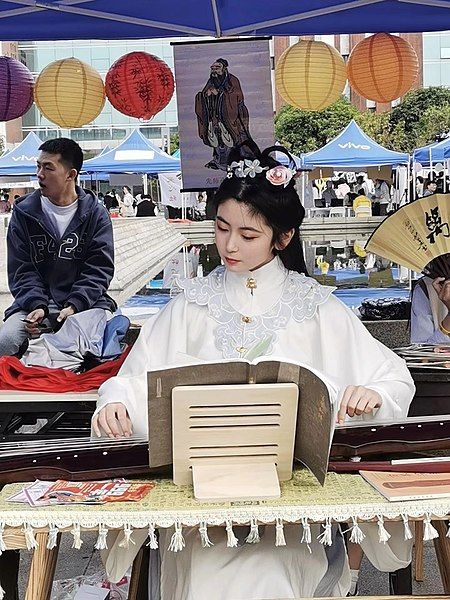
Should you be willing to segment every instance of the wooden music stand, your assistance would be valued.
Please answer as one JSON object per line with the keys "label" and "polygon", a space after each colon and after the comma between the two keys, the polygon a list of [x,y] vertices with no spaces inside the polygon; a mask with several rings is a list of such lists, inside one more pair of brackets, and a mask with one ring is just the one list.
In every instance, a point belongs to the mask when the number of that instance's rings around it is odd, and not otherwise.
{"label": "wooden music stand", "polygon": [[280,496],[279,480],[291,479],[296,429],[298,398],[298,386],[293,383],[276,383],[272,384],[247,384],[192,386],[177,386],[172,389],[173,476],[175,485],[193,484],[195,498],[201,501],[228,501],[276,498]]}

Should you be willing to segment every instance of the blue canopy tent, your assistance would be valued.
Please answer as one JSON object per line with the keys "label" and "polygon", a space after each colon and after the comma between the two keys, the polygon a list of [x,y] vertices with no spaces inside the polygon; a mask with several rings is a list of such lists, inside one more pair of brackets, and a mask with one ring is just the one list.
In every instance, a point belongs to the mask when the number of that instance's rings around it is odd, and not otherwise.
{"label": "blue canopy tent", "polygon": [[349,33],[386,31],[405,32],[440,31],[449,20],[450,12],[450,0],[315,0],[264,2],[260,0],[189,0],[173,0],[169,3],[165,0],[136,0],[130,3],[119,0],[0,0],[0,39],[5,41],[69,39],[115,39],[190,36],[295,35]]}
{"label": "blue canopy tent", "polygon": [[30,132],[22,142],[12,150],[7,152],[0,157],[0,176],[31,176],[36,175],[36,162],[41,144],[43,143],[34,132]]}
{"label": "blue canopy tent", "polygon": [[385,148],[373,140],[352,120],[346,128],[336,137],[318,150],[302,155],[302,168],[331,167],[338,169],[348,169],[374,166],[409,164],[409,154],[397,152]]}
{"label": "blue canopy tent", "polygon": [[179,148],[174,152],[172,153],[172,157],[174,158],[178,158],[178,160],[181,156],[180,150]]}
{"label": "blue canopy tent", "polygon": [[177,172],[181,171],[181,164],[179,159],[171,157],[160,149],[149,140],[137,129],[136,129],[116,147],[84,162],[82,173],[139,173],[154,174],[168,172]]}
{"label": "blue canopy tent", "polygon": [[414,150],[413,157],[413,161],[419,163],[423,166],[428,166],[431,164],[441,162],[445,160],[446,156],[445,152],[448,150],[447,157],[450,157],[450,137],[439,142],[435,142],[426,146]]}

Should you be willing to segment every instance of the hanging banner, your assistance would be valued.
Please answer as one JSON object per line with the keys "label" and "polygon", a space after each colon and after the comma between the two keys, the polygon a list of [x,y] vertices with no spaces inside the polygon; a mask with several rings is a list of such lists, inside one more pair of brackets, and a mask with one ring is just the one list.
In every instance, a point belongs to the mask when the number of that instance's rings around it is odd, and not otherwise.
{"label": "hanging banner", "polygon": [[167,173],[165,174],[159,174],[158,177],[160,185],[161,195],[161,203],[164,205],[171,206],[177,208],[181,208],[184,200],[184,206],[189,207],[194,207],[198,204],[197,195],[196,193],[182,193],[181,190],[182,184],[181,173],[176,174],[174,173]]}
{"label": "hanging banner", "polygon": [[262,150],[274,144],[273,104],[269,44],[269,38],[248,40],[199,42],[193,43],[174,43],[174,57],[181,158],[184,189],[204,190],[218,187],[226,173],[228,156],[232,148],[247,139],[253,139]]}

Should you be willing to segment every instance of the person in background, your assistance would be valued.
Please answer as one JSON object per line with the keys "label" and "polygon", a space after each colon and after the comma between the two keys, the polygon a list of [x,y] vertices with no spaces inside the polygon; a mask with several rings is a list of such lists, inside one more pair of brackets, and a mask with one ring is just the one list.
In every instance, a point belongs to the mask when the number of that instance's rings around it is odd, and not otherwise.
{"label": "person in background", "polygon": [[7,196],[1,196],[0,199],[0,214],[5,214],[9,213],[11,208],[8,199],[5,197]]}
{"label": "person in background", "polygon": [[338,198],[338,199],[342,201],[338,204],[331,204],[331,206],[343,206],[343,202],[345,197],[350,191],[350,187],[344,178],[340,178],[342,179],[339,179],[337,185],[336,194]]}
{"label": "person in background", "polygon": [[83,163],[83,154],[79,145],[71,139],[58,138],[45,141],[40,147],[37,162],[37,175],[40,189],[20,199],[15,205],[7,232],[8,285],[14,299],[12,304],[5,312],[5,321],[0,330],[0,356],[17,355],[25,341],[31,337],[39,337],[44,322],[54,328],[74,314],[94,308],[115,312],[116,304],[106,293],[114,273],[114,250],[112,226],[109,216],[92,192],[85,191],[75,184]]}
{"label": "person in background", "polygon": [[104,198],[105,207],[106,207],[108,211],[114,210],[118,208],[119,204],[116,195],[115,190],[111,190],[109,191],[108,191]]}
{"label": "person in background", "polygon": [[374,193],[372,197],[372,216],[385,216],[387,213],[387,207],[390,202],[390,191],[389,186],[386,181],[380,179],[376,179]]}
{"label": "person in background", "polygon": [[104,194],[100,192],[99,192],[97,196],[98,201],[104,206],[105,206]]}
{"label": "person in background", "polygon": [[156,216],[156,212],[157,208],[155,204],[149,195],[143,195],[141,200],[137,206],[136,213],[136,217],[145,217]]}
{"label": "person in background", "polygon": [[450,344],[450,280],[443,277],[439,277],[434,280],[426,276],[418,280],[413,291],[411,309],[411,343],[418,343],[439,344],[439,343]]}
{"label": "person in background", "polygon": [[123,192],[124,196],[119,202],[120,209],[120,213],[122,217],[135,217],[134,201],[135,202],[133,195],[131,193],[131,189],[127,186],[123,186]]}
{"label": "person in background", "polygon": [[435,194],[437,190],[437,184],[435,180],[429,180],[429,179],[425,181],[424,186],[424,192],[422,197],[426,197]]}
{"label": "person in background", "polygon": [[358,193],[361,188],[363,189],[363,195],[369,198],[374,194],[374,187],[371,179],[366,179],[363,175],[358,175],[356,181],[354,188]]}
{"label": "person in background", "polygon": [[326,182],[326,187],[322,194],[322,199],[326,207],[334,206],[333,202],[336,202],[337,198],[337,197],[336,193],[334,189],[333,182],[330,178]]}

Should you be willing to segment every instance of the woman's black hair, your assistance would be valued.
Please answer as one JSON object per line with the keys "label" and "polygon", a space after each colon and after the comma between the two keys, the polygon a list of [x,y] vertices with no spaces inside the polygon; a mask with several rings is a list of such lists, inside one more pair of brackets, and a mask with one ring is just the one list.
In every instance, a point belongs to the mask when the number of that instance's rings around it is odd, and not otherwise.
{"label": "woman's black hair", "polygon": [[[288,245],[282,250],[273,250],[279,256],[285,267],[289,270],[307,274],[302,245],[300,240],[299,229],[306,213],[294,186],[293,177],[286,186],[272,184],[266,177],[267,169],[252,177],[248,175],[244,177],[239,177],[231,169],[214,196],[213,202],[216,214],[219,206],[227,200],[232,199],[245,204],[254,215],[262,216],[273,231],[272,244],[280,243],[284,234],[294,229],[294,234]],[[295,162],[288,151],[281,146],[272,146],[261,152],[253,141],[249,140],[232,149],[228,159],[228,164],[245,159],[253,160],[257,159],[261,167],[270,169],[281,165],[270,155],[275,152],[280,152],[288,156],[290,168],[296,169]]]}

